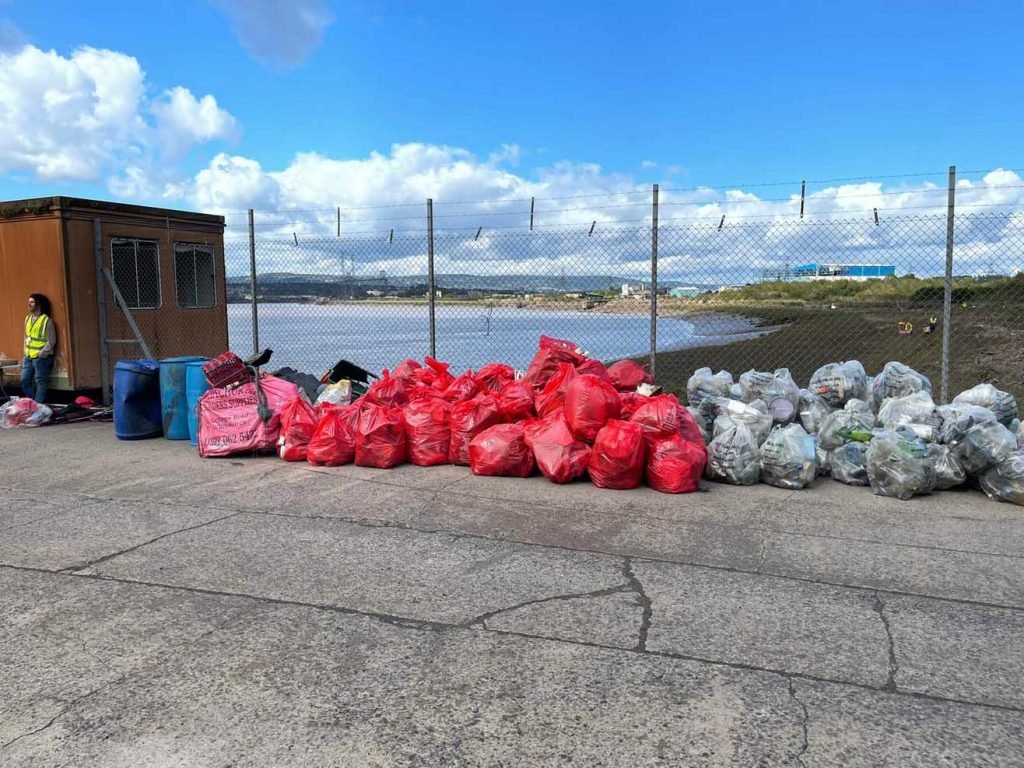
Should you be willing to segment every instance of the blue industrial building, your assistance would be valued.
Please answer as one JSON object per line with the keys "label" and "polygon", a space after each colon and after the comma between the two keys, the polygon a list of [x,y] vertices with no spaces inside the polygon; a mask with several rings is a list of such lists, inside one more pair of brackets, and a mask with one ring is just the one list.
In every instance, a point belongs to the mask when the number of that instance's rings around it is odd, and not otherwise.
{"label": "blue industrial building", "polygon": [[877,279],[895,276],[896,269],[894,265],[817,263],[810,263],[782,269],[769,269],[764,271],[763,280],[768,281],[806,281],[829,280],[860,280]]}

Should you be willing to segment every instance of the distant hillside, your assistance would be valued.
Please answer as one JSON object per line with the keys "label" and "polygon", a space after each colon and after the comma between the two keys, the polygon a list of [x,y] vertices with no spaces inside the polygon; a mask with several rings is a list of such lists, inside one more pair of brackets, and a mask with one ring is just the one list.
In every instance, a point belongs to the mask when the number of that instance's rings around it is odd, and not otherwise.
{"label": "distant hillside", "polygon": [[[549,293],[619,291],[623,283],[637,284],[638,280],[620,276],[598,275],[475,275],[453,273],[435,275],[435,284],[438,290],[463,292],[474,291],[485,293]],[[287,273],[277,272],[258,275],[261,294],[265,290],[279,294],[282,289],[296,293],[322,293],[326,296],[337,295],[339,287],[344,287],[343,294],[357,287],[366,290],[379,290],[386,288],[402,291],[426,286],[426,275],[382,276],[365,277],[359,276]],[[249,284],[249,277],[236,276],[227,278],[228,287],[245,292]],[[667,288],[690,284],[677,281],[662,281],[660,287]],[[697,286],[703,288],[712,288],[718,286]]]}

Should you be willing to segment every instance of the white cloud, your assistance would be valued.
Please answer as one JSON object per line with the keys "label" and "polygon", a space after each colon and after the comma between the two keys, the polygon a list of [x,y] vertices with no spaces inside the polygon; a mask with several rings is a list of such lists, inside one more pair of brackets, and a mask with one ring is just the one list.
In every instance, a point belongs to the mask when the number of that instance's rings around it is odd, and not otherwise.
{"label": "white cloud", "polygon": [[236,122],[233,116],[219,106],[215,98],[208,94],[197,100],[188,88],[178,86],[164,92],[162,99],[155,100],[149,109],[157,120],[156,129],[164,140],[165,146],[175,148],[177,144],[192,145],[233,137],[236,131]]}
{"label": "white cloud", "polygon": [[643,160],[641,163],[641,169],[652,169],[657,167],[658,163],[654,161],[650,160]]}
{"label": "white cloud", "polygon": [[321,44],[325,30],[334,21],[323,0],[212,0],[228,17],[232,31],[252,57],[274,67],[287,69],[297,67]]}
{"label": "white cloud", "polygon": [[234,135],[235,121],[209,94],[197,99],[187,88],[175,87],[153,100],[147,96],[145,74],[135,57],[115,51],[81,47],[67,57],[29,45],[14,52],[0,53],[0,173],[26,173],[45,181],[100,181],[117,168],[120,174],[107,180],[114,193],[128,197],[145,198],[173,196],[179,192],[176,165],[182,154],[200,144]]}
{"label": "white cloud", "polygon": [[[526,177],[507,168],[501,150],[481,159],[462,148],[414,143],[393,145],[387,154],[376,152],[359,159],[338,159],[302,152],[279,171],[242,157],[219,156],[193,180],[188,195],[198,207],[216,213],[256,208],[261,262],[286,271],[325,271],[345,253],[361,273],[419,274],[425,271],[425,199],[434,199],[437,271],[553,275],[565,272],[641,277],[648,271],[651,187],[628,176],[605,172],[598,164],[557,162]],[[891,187],[869,181],[824,188],[807,194],[804,219],[799,218],[799,192],[782,191],[761,195],[742,189],[660,188],[660,270],[665,280],[708,282],[758,279],[762,270],[813,261],[896,264],[900,273],[937,274],[944,264],[946,189],[931,182]],[[958,269],[989,271],[1004,256],[1010,264],[1014,237],[1020,239],[1020,219],[1006,213],[1024,209],[1024,182],[1012,171],[998,171],[962,182],[957,193],[964,219],[958,221]],[[245,215],[230,215],[227,236],[245,236]],[[335,239],[336,207],[342,207],[342,240]],[[530,198],[536,198],[534,232],[529,232]],[[875,226],[873,209],[878,208],[882,226]]]}

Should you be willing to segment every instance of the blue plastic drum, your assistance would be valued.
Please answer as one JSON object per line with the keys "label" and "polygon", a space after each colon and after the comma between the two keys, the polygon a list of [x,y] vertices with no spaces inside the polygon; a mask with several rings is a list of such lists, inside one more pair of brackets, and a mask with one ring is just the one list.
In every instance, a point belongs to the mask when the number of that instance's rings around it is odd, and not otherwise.
{"label": "blue plastic drum", "polygon": [[188,363],[205,361],[205,358],[194,356],[161,359],[159,375],[163,433],[168,440],[188,440],[190,436],[188,425],[188,410],[186,390],[186,367]]}
{"label": "blue plastic drum", "polygon": [[197,437],[198,433],[197,406],[200,398],[210,387],[203,369],[205,361],[186,363],[186,394],[188,433],[192,445],[198,445]]}
{"label": "blue plastic drum", "polygon": [[114,428],[116,437],[123,440],[135,440],[160,436],[162,432],[162,418],[159,374],[160,364],[156,360],[121,360],[116,362],[113,385],[114,415]]}

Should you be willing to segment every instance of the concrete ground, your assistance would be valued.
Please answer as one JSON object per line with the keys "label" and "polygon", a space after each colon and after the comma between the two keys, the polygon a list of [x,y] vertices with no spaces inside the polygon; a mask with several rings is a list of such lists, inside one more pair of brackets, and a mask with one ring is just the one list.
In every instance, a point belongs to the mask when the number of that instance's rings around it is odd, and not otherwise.
{"label": "concrete ground", "polygon": [[949,492],[901,503],[826,480],[803,492],[710,485],[705,492],[674,498],[650,491],[606,492],[583,483],[560,487],[541,479],[477,478],[464,468],[328,469],[264,458],[203,460],[186,444],[164,441],[118,442],[107,424],[0,432],[0,766],[535,766],[785,766],[1024,766],[1024,509],[990,501],[976,491]]}

